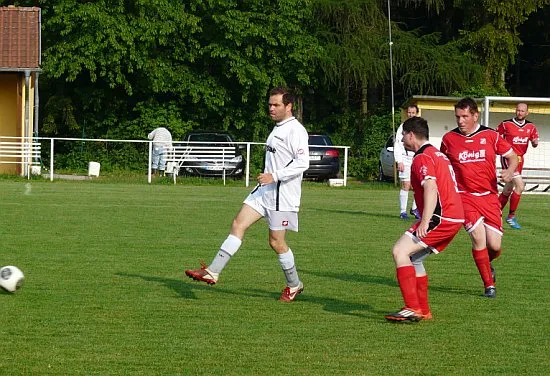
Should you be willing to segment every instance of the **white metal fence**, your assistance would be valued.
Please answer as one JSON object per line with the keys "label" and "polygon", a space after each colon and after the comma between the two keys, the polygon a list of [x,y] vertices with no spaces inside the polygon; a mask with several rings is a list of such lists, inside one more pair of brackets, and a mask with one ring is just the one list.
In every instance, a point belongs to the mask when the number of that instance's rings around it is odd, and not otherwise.
{"label": "white metal fence", "polygon": [[[91,139],[78,138],[22,137],[12,137],[0,136],[0,142],[9,142],[15,140],[21,144],[20,154],[20,158],[17,163],[21,164],[22,168],[22,175],[30,178],[31,174],[31,166],[41,165],[48,171],[49,179],[53,181],[56,176],[56,164],[55,166],[56,156],[63,154],[60,152],[56,153],[63,143],[72,143],[71,147],[74,152],[76,144],[80,143],[82,146],[82,155],[86,154],[84,145],[91,143],[100,143],[105,145],[105,149],[108,153],[108,144],[131,144],[142,146],[143,170],[147,172],[147,180],[150,184],[152,180],[151,162],[152,158],[152,141],[146,140]],[[249,142],[234,142],[233,145],[243,145],[244,155],[246,160],[244,178],[247,188],[250,184],[250,161],[257,152],[259,158],[263,158],[264,148],[265,143]],[[344,186],[347,185],[348,163],[349,146],[326,146],[326,148],[335,148],[343,151],[343,161],[341,157],[341,168]],[[204,142],[173,141],[174,144],[180,143],[191,144],[203,144]],[[40,153],[36,154],[36,149],[31,147],[37,143],[41,143]],[[0,156],[0,164],[7,163],[6,159]],[[96,157],[86,162],[97,162]],[[208,144],[225,144],[221,143],[208,142]],[[119,156],[119,164],[124,162]],[[105,159],[105,154],[100,157]],[[316,147],[322,147],[324,146],[314,145]]]}

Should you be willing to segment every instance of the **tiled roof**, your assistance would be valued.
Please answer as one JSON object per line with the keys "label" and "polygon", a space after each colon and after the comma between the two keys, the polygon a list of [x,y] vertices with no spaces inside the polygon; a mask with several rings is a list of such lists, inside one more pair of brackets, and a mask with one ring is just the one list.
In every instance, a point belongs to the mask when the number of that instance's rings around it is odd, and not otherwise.
{"label": "tiled roof", "polygon": [[38,69],[40,64],[40,8],[36,7],[21,7],[9,6],[7,7],[0,7],[0,69],[22,69],[27,68],[34,69]]}

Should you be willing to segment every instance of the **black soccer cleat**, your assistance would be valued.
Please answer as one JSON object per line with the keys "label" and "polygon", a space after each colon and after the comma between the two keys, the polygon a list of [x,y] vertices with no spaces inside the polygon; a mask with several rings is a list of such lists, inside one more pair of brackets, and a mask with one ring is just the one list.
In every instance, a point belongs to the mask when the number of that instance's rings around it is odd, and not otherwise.
{"label": "black soccer cleat", "polygon": [[486,288],[485,287],[484,296],[484,297],[491,298],[496,298],[496,289],[494,286],[490,286]]}

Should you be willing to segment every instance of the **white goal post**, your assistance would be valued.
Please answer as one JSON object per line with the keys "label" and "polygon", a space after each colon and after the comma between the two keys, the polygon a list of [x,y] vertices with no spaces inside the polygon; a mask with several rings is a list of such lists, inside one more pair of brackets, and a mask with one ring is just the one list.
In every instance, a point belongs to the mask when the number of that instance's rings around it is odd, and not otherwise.
{"label": "white goal post", "polygon": [[[526,192],[537,193],[550,193],[550,98],[532,97],[510,97],[488,96],[484,98],[482,110],[483,120],[482,124],[495,129],[502,121],[515,117],[515,107],[517,103],[526,103],[529,108],[529,114],[526,118],[536,125],[540,138],[538,147],[534,148],[530,146],[526,154],[522,175],[526,184]],[[496,164],[500,169],[500,161]]]}

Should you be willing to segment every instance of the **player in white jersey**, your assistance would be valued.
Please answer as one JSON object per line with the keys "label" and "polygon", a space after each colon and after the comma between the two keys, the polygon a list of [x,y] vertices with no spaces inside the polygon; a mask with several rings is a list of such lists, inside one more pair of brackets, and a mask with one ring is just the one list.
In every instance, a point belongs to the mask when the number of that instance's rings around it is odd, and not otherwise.
{"label": "player in white jersey", "polygon": [[[400,202],[400,219],[409,219],[407,212],[407,207],[409,191],[411,186],[410,180],[412,160],[414,155],[414,152],[406,150],[403,141],[403,124],[401,124],[396,132],[394,146],[394,159],[397,166],[400,183],[399,204]],[[407,114],[408,118],[414,117],[420,115],[418,114],[419,108],[415,105],[410,105],[407,109]],[[410,214],[415,216],[416,219],[420,219],[420,215],[413,196],[412,208],[411,206]]]}
{"label": "player in white jersey", "polygon": [[303,172],[309,167],[308,135],[306,130],[292,114],[294,99],[293,95],[285,88],[277,88],[270,91],[269,104],[269,114],[276,125],[266,141],[265,169],[257,178],[258,184],[245,200],[240,210],[233,221],[230,233],[223,243],[210,265],[204,265],[199,269],[189,269],[184,272],[190,278],[213,285],[217,282],[220,273],[240,247],[245,233],[249,227],[263,217],[267,220],[269,227],[269,245],[277,253],[281,267],[286,277],[287,285],[283,290],[280,301],[293,301],[303,290],[303,284],[298,277],[293,253],[286,243],[286,230],[298,231],[298,214],[301,196],[301,185]]}

